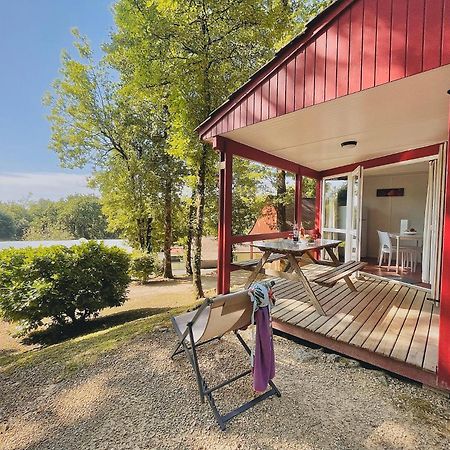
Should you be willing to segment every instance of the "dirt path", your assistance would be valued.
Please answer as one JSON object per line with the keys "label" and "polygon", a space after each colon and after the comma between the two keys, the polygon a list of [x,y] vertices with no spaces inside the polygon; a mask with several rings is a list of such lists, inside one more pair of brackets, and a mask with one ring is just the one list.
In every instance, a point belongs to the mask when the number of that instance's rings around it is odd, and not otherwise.
{"label": "dirt path", "polygon": [[[52,367],[43,363],[33,369],[23,369],[7,376],[0,373],[0,446],[1,450],[42,449],[196,449],[299,449],[303,450],[356,449],[449,450],[449,431],[450,406],[446,399],[416,386],[387,377],[381,372],[363,369],[354,362],[307,348],[281,338],[276,338],[277,368],[276,381],[283,396],[266,401],[232,421],[227,432],[220,432],[207,405],[200,403],[191,369],[183,358],[172,362],[168,357],[176,338],[171,330],[161,329],[136,338],[122,347],[103,356],[94,364],[61,381],[53,378]],[[232,337],[226,337],[223,341],[201,349],[202,366],[212,381],[221,381],[224,373],[236,372],[249,363]],[[252,396],[250,380],[246,377],[218,396],[218,405],[223,411],[238,404]]]}

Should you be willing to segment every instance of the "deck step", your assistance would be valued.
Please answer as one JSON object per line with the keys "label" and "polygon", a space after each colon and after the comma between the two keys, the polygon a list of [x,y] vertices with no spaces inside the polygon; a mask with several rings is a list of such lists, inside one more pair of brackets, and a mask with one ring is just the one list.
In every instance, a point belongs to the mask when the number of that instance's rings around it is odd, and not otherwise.
{"label": "deck step", "polygon": [[351,275],[356,272],[363,268],[367,263],[363,262],[355,261],[350,261],[348,262],[333,268],[320,275],[312,280],[314,282],[321,285],[328,287],[332,287],[340,280]]}

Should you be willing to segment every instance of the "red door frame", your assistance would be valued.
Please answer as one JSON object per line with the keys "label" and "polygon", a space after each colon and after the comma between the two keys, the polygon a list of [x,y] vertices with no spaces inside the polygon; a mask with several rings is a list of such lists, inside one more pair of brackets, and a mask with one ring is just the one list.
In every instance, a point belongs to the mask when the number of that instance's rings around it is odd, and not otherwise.
{"label": "red door frame", "polygon": [[450,153],[450,106],[449,108],[449,120],[448,122],[449,136],[447,148],[446,169],[446,185],[444,215],[443,238],[441,277],[440,313],[439,328],[438,371],[437,375],[439,387],[450,391]]}

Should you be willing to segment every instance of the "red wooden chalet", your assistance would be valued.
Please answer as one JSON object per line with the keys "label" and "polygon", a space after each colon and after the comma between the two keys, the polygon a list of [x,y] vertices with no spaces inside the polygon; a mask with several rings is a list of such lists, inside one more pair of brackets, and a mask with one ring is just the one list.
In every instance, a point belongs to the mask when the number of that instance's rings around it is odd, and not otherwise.
{"label": "red wooden chalet", "polygon": [[[280,50],[271,61],[259,70],[197,129],[201,139],[211,143],[220,154],[220,219],[219,224],[218,293],[224,293],[230,290],[230,273],[239,267],[232,261],[232,244],[287,236],[286,232],[247,236],[232,236],[232,177],[233,157],[246,158],[293,173],[296,178],[295,208],[297,221],[301,221],[302,177],[317,179],[316,224],[324,236],[345,240],[346,259],[363,258],[362,243],[366,238],[367,254],[378,245],[377,226],[391,232],[399,231],[400,219],[407,219],[424,234],[422,268],[429,264],[431,275],[422,286],[400,278],[393,281],[379,276],[362,281],[358,295],[333,289],[333,293],[317,290],[328,316],[319,318],[302,300],[301,293],[281,303],[273,323],[280,330],[432,386],[450,391],[450,203],[448,146],[450,125],[450,0],[338,0],[309,23],[305,31]],[[375,195],[382,188],[403,188],[405,197],[385,198]],[[339,204],[335,190],[343,188],[349,192],[346,205]],[[339,215],[343,207],[352,212]]]}

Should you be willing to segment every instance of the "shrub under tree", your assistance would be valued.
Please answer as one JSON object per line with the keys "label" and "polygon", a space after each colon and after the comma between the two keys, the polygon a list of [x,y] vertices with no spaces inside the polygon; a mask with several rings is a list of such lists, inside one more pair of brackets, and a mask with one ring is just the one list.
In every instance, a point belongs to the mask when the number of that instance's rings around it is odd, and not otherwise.
{"label": "shrub under tree", "polygon": [[83,321],[92,316],[96,316],[100,310],[107,307],[120,306],[126,299],[127,287],[130,281],[128,273],[130,261],[129,255],[123,250],[91,241],[69,248],[59,246],[18,249],[8,249],[0,251],[0,314],[5,320],[19,322],[29,331],[43,324],[43,320],[48,318],[61,325]]}

